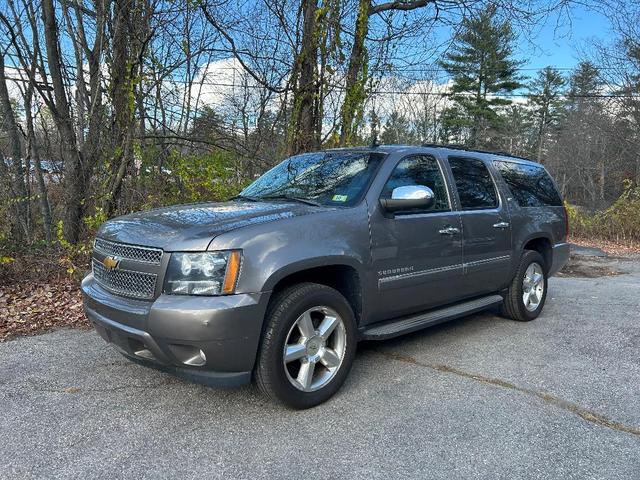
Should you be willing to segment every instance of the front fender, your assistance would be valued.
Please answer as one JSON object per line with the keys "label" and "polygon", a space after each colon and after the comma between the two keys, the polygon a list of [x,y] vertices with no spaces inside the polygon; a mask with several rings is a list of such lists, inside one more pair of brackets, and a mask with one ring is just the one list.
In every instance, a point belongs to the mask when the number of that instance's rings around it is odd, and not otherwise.
{"label": "front fender", "polygon": [[361,276],[362,268],[362,264],[356,259],[343,255],[328,256],[309,258],[288,264],[277,270],[266,280],[264,287],[264,291],[271,291],[275,286],[279,282],[290,275],[318,267],[339,266],[348,266],[354,268]]}
{"label": "front fender", "polygon": [[369,230],[365,202],[361,205],[351,208],[339,209],[251,226],[241,228],[216,237],[209,246],[209,250],[242,249],[243,255],[241,270],[236,291],[240,293],[270,292],[277,283],[288,275],[311,268],[332,265],[345,265],[353,267],[361,277],[365,276],[367,263],[370,257]]}

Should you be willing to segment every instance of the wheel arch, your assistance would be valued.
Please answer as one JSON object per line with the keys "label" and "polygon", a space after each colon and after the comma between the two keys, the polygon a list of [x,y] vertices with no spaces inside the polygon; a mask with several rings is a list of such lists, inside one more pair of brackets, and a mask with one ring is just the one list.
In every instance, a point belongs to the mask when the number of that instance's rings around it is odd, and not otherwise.
{"label": "wheel arch", "polygon": [[552,265],[553,259],[553,245],[551,239],[545,235],[538,235],[526,240],[523,244],[521,254],[528,250],[536,251],[541,254],[545,262],[545,270],[548,272]]}
{"label": "wheel arch", "polygon": [[357,261],[346,261],[345,257],[331,259],[327,258],[315,259],[311,261],[299,262],[285,267],[275,272],[267,281],[265,285],[265,290],[270,290],[272,299],[275,293],[296,283],[308,282],[322,284],[335,289],[345,297],[353,310],[358,326],[364,313],[364,305],[362,279]]}

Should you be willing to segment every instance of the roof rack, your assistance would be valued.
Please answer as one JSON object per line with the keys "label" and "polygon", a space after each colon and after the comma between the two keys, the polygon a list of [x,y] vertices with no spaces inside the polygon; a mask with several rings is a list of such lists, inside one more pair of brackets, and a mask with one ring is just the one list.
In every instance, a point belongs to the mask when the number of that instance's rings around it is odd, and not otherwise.
{"label": "roof rack", "polygon": [[512,154],[508,152],[502,151],[493,151],[478,149],[471,148],[464,145],[458,144],[445,144],[425,143],[420,146],[424,147],[443,148],[456,150],[460,150],[472,152],[508,156],[508,157],[520,159],[528,161],[536,161],[529,158]]}
{"label": "roof rack", "polygon": [[446,144],[428,143],[424,143],[420,146],[424,147],[445,148],[453,149],[466,150],[470,150],[469,148],[462,144]]}

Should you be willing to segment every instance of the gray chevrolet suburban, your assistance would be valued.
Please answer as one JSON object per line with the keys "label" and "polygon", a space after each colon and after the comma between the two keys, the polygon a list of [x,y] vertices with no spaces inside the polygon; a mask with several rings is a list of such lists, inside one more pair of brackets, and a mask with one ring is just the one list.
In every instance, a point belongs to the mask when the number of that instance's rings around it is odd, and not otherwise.
{"label": "gray chevrolet suburban", "polygon": [[265,394],[295,408],[307,408],[325,401],[337,391],[349,373],[359,340],[383,340],[488,308],[499,307],[504,316],[519,321],[531,321],[541,313],[547,293],[547,280],[568,261],[567,214],[552,178],[540,164],[502,154],[434,145],[337,149],[299,155],[287,159],[260,177],[229,202],[180,205],[127,215],[107,221],[98,232],[92,257],[92,270],[82,282],[85,313],[101,336],[133,361],[167,371],[186,379],[214,385],[235,386],[253,379]]}

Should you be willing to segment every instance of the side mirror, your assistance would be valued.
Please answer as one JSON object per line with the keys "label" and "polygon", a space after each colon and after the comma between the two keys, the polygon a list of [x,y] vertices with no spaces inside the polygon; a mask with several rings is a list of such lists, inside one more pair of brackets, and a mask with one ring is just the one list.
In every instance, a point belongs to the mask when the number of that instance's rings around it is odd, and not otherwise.
{"label": "side mirror", "polygon": [[433,205],[435,198],[434,192],[428,187],[420,185],[410,185],[398,187],[393,189],[391,199],[380,199],[380,203],[383,209],[389,212],[393,212],[417,208],[428,209]]}

